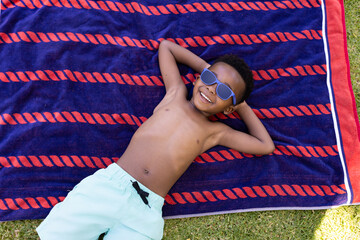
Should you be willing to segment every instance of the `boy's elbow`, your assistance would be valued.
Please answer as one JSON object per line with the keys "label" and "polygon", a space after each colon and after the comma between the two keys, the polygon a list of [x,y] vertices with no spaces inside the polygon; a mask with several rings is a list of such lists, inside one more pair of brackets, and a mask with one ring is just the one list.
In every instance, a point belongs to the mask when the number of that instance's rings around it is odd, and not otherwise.
{"label": "boy's elbow", "polygon": [[168,47],[168,45],[167,40],[162,40],[159,45],[159,49],[158,47],[159,50],[164,48]]}
{"label": "boy's elbow", "polygon": [[265,155],[273,153],[275,149],[275,146],[272,140],[271,142],[267,143],[265,147],[264,148],[264,154],[262,155]]}
{"label": "boy's elbow", "polygon": [[260,145],[258,147],[257,151],[256,151],[252,154],[259,155],[267,155],[273,153],[275,149],[275,145],[274,145],[273,141],[269,141],[271,142],[264,142]]}
{"label": "boy's elbow", "polygon": [[244,151],[249,154],[260,155],[267,155],[273,153],[275,150],[275,146],[273,142],[271,141],[272,142],[267,142],[259,144],[256,148],[251,151]]}
{"label": "boy's elbow", "polygon": [[159,45],[159,50],[163,48],[164,48],[167,43],[165,42],[168,40],[162,40]]}
{"label": "boy's elbow", "polygon": [[169,46],[173,43],[170,41],[165,39],[161,41],[159,45],[159,50],[161,46],[162,49],[163,48],[169,48]]}

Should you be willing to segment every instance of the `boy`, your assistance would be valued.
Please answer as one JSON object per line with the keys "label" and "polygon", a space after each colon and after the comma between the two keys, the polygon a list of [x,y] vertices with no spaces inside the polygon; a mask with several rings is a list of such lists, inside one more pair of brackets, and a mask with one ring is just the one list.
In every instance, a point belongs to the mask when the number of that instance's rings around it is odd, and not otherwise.
{"label": "boy", "polygon": [[[253,84],[251,71],[243,61],[232,57],[224,58],[211,66],[193,53],[169,41],[163,40],[159,47],[159,61],[160,69],[166,89],[166,94],[163,99],[154,110],[153,114],[135,133],[129,145],[126,150],[118,161],[86,178],[71,191],[63,202],[55,206],[49,215],[37,229],[42,240],[53,239],[79,240],[84,239],[97,239],[99,235],[106,232],[104,239],[161,239],[163,232],[163,222],[161,210],[164,202],[164,198],[170,189],[197,156],[216,145],[222,145],[243,152],[254,154],[270,154],[274,149],[274,145],[268,133],[262,124],[244,100],[249,94]],[[228,114],[236,110],[247,126],[250,134],[243,133],[235,130],[222,123],[209,121],[208,116],[221,112]],[[202,74],[194,82],[193,96],[189,102],[186,98],[187,91],[178,71],[177,62],[185,64]]]}

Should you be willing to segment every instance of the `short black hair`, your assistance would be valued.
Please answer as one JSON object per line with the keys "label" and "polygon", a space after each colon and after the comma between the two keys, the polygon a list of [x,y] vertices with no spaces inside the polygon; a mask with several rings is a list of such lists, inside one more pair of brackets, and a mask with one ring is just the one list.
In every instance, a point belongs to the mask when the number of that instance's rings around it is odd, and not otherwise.
{"label": "short black hair", "polygon": [[[254,82],[253,75],[251,70],[245,61],[234,54],[227,54],[222,56],[215,60],[213,64],[220,62],[226,63],[238,71],[238,72],[243,79],[245,83],[245,90],[242,96],[242,98],[236,97],[237,101],[236,105],[237,104],[241,103],[249,97],[251,92],[252,92],[254,86]],[[241,93],[236,94],[240,96]]]}

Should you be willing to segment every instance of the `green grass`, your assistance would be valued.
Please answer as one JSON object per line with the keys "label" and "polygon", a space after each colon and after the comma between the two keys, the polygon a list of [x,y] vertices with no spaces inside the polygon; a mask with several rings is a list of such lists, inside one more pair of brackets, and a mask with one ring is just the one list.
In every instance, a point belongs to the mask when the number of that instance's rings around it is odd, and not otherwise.
{"label": "green grass", "polygon": [[189,239],[193,240],[212,239],[245,239],[253,240],[256,239],[262,240],[269,239],[297,239],[301,240],[314,239],[360,239],[360,206],[347,206],[329,210],[305,211],[278,211],[256,212],[229,214],[205,217],[184,219],[168,220],[165,227],[164,239]]}
{"label": "green grass", "polygon": [[345,0],[345,16],[347,32],[347,38],[349,58],[350,64],[350,68],[352,83],[353,88],[357,106],[358,114],[360,113],[360,56],[359,58],[360,50],[360,46],[359,42],[360,36],[360,1],[356,0]]}
{"label": "green grass", "polygon": [[[314,239],[355,240],[360,239],[360,206],[346,206],[328,210],[286,211],[273,211],[230,214],[192,218],[165,220],[164,240],[188,240],[219,239],[223,240],[234,239],[253,240],[257,239],[261,240],[272,239],[297,239],[301,240]],[[34,229],[41,223],[41,220],[27,220],[23,221],[3,222],[0,226],[0,240],[27,240],[38,239]]]}
{"label": "green grass", "polygon": [[[193,218],[165,220],[164,240],[179,239],[190,240],[201,239],[219,239],[223,240],[228,239],[257,239],[261,240],[270,239],[299,239],[303,240],[312,239],[340,239],[353,240],[360,239],[360,206],[345,206],[334,209],[311,211],[278,211],[254,212],[230,214]],[[352,83],[357,104],[358,113],[360,111],[360,44],[358,43],[360,34],[360,1],[356,0],[345,0],[345,10],[348,41],[348,47],[351,71]],[[24,221],[16,221],[0,223],[0,240],[25,240],[38,239],[35,229],[41,222],[41,220],[28,220]]]}

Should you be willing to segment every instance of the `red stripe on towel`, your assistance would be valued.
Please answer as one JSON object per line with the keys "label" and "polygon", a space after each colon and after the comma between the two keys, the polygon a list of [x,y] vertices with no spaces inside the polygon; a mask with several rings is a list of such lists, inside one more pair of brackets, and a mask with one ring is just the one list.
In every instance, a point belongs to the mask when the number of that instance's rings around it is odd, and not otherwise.
{"label": "red stripe on towel", "polygon": [[[310,8],[316,8],[321,6],[319,0],[309,0],[311,5],[304,0],[300,0],[300,2],[294,1],[294,3],[287,0],[271,2],[270,1],[260,2],[228,2],[230,3],[219,2],[205,3],[207,2],[184,4],[172,4],[152,6],[148,6],[135,2],[127,3],[123,4],[118,2],[105,1],[78,0],[79,4],[76,0],[61,0],[62,6],[57,0],[53,0],[56,7],[61,7],[81,9],[93,9],[105,11],[113,11],[125,13],[138,13],[148,15],[148,16],[153,15],[160,16],[158,15],[179,14],[183,14],[201,12],[224,12],[241,11],[245,10],[250,11],[265,11],[283,9],[300,9],[305,7]],[[20,7],[34,9],[34,5],[38,8],[45,6],[51,7],[54,5],[48,0],[46,0],[41,2],[37,0],[25,0],[25,5],[19,1],[15,1],[15,6],[8,0],[4,0],[0,10],[4,10],[8,8]]]}
{"label": "red stripe on towel", "polygon": [[178,204],[195,204],[209,202],[224,201],[239,200],[249,198],[255,198],[262,197],[260,198],[271,197],[306,197],[327,196],[342,195],[347,193],[342,190],[340,190],[339,186],[331,185],[333,186],[320,185],[322,186],[311,185],[313,186],[305,185],[281,185],[281,187],[278,185],[266,186],[259,186],[236,188],[219,190],[215,190],[199,191],[188,193],[189,192],[177,193],[169,193],[165,198],[165,204],[175,205]]}
{"label": "red stripe on towel", "polygon": [[[73,33],[69,32],[63,33],[60,32],[56,33],[43,33],[27,31],[26,34],[23,32],[17,32],[17,33],[22,41],[38,43],[53,41],[57,42],[62,41],[68,42],[69,41],[96,44],[96,45],[101,44],[105,45],[109,44],[118,45],[125,47],[131,47],[148,48],[150,51],[158,48],[159,44],[162,39],[155,40],[151,39],[146,40],[147,42],[151,42],[154,47],[147,44],[143,44],[143,40],[135,39],[125,36],[121,37],[117,36],[111,36],[107,34],[87,34],[83,35],[80,33]],[[228,44],[233,45],[234,41],[230,38],[223,38],[220,36],[197,36],[193,37],[188,37],[184,39],[178,37],[176,41],[183,43],[184,48],[189,46],[185,44],[185,39],[189,40],[190,39],[194,42],[202,46],[206,46],[218,44]],[[248,45],[265,43],[269,43],[269,38],[264,39],[264,34],[253,34],[249,35],[241,34],[237,35],[233,33],[231,36],[238,45]],[[293,41],[305,39],[316,40],[320,40],[322,35],[321,30],[305,30],[300,33],[298,32],[286,33]],[[19,40],[15,33],[0,33],[0,44],[2,43],[1,39],[7,44],[13,44]],[[286,42],[288,41],[280,31],[275,33],[265,33],[270,37],[270,41],[281,42]],[[314,70],[320,74],[325,74],[325,71],[320,67],[316,66]],[[291,72],[296,70],[290,69]]]}

